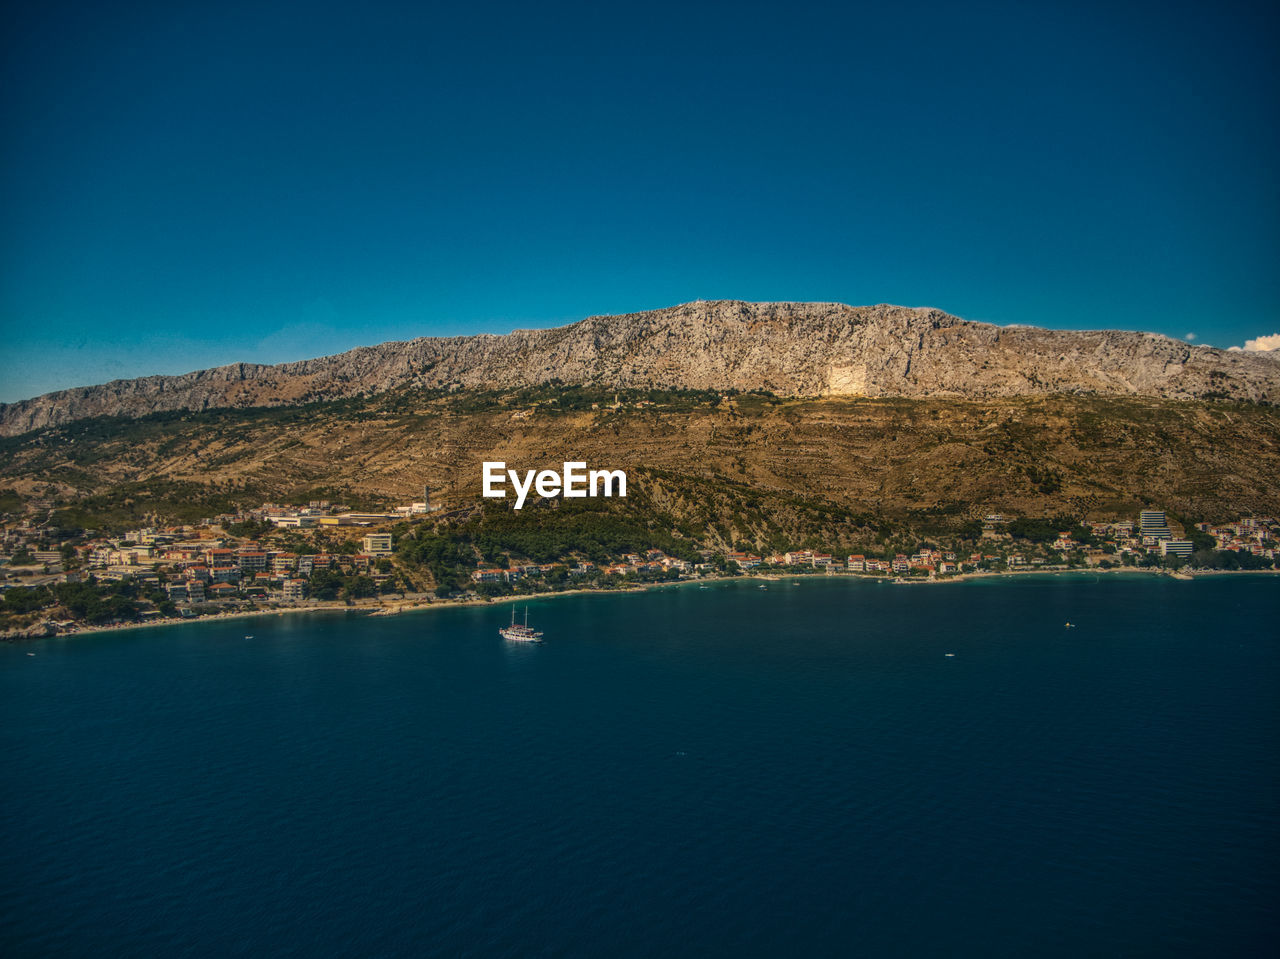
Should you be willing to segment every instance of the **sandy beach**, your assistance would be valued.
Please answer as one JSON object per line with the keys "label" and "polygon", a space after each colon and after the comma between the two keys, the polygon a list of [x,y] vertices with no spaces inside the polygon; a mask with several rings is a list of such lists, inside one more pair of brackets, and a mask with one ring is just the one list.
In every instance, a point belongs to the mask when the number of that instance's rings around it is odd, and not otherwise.
{"label": "sandy beach", "polygon": [[425,594],[352,603],[333,603],[264,609],[230,611],[191,618],[167,617],[132,623],[78,626],[43,637],[30,637],[31,641],[120,631],[310,613],[351,613],[369,616],[388,616],[420,611],[517,603],[573,595],[636,592],[740,581],[758,581],[764,584],[793,580],[835,577],[894,585],[938,585],[999,578],[1127,574],[1161,576],[1187,581],[1212,576],[1255,574],[1278,575],[1280,570],[1205,570],[1172,572],[1167,570],[1132,567],[1115,567],[1110,569],[1032,569],[1007,571],[980,571],[952,574],[942,577],[902,577],[834,571],[829,573],[754,572],[733,576],[716,576],[657,583],[636,584],[611,588],[574,588],[536,593],[460,600],[437,599]]}

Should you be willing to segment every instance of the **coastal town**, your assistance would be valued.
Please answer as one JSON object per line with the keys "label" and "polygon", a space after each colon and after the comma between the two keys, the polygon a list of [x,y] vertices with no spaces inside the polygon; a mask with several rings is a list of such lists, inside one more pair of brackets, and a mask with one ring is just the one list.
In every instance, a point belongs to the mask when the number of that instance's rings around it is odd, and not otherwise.
{"label": "coastal town", "polygon": [[1144,510],[1131,519],[1082,523],[987,514],[951,542],[920,541],[915,549],[844,552],[807,548],[768,553],[708,544],[622,549],[612,554],[570,548],[550,561],[535,561],[510,549],[493,556],[463,536],[450,541],[451,523],[475,514],[479,507],[441,509],[424,488],[420,499],[385,511],[357,511],[326,500],[261,506],[181,525],[140,527],[116,536],[87,529],[72,537],[29,514],[0,526],[0,631],[8,638],[34,637],[143,622],[330,607],[384,610],[391,606],[487,601],[498,597],[575,589],[610,589],[747,574],[756,576],[812,574],[887,577],[900,582],[936,581],[975,575],[1071,570],[1143,568],[1183,575],[1189,570],[1249,570],[1274,568],[1280,525],[1273,517],[1243,517],[1229,523],[1176,526],[1163,510]]}

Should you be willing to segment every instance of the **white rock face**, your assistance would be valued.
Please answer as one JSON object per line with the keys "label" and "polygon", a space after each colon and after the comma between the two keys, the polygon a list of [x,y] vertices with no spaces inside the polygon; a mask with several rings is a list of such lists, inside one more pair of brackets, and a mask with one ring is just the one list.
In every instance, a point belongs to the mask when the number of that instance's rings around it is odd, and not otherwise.
{"label": "white rock face", "polygon": [[842,395],[983,398],[1062,392],[1183,398],[1223,397],[1251,401],[1280,402],[1280,362],[1272,355],[1198,347],[1153,334],[1112,331],[1055,331],[1029,327],[1005,328],[965,321],[935,309],[882,305],[858,308],[832,303],[754,303],[714,300],[630,315],[592,317],[562,328],[454,338],[424,338],[357,349],[333,356],[274,366],[239,364],[177,376],[156,376],[67,390],[0,407],[0,434],[11,435],[88,416],[141,415],[158,411],[294,404],[380,392],[402,386],[500,388],[561,382],[621,388],[634,387],[763,390],[798,396]]}

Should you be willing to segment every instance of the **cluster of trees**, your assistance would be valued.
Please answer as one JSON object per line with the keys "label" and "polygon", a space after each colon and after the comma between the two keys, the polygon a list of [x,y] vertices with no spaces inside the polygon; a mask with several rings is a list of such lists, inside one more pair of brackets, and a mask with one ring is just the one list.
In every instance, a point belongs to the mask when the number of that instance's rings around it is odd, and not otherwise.
{"label": "cluster of trees", "polygon": [[56,535],[62,538],[78,535],[88,528],[118,533],[142,523],[148,516],[159,515],[171,522],[192,522],[202,517],[235,510],[241,495],[229,489],[193,482],[156,478],[145,481],[122,483],[105,492],[85,497],[64,505],[55,504],[48,521],[57,528]]}
{"label": "cluster of trees", "polygon": [[1029,481],[1040,493],[1048,495],[1060,491],[1062,484],[1062,475],[1060,471],[1045,467],[1038,467],[1034,465],[1029,465],[1023,468]]}
{"label": "cluster of trees", "polygon": [[10,589],[4,593],[0,608],[0,615],[23,615],[58,606],[64,608],[72,617],[89,623],[98,624],[117,620],[126,621],[137,619],[142,611],[144,602],[153,603],[164,615],[172,615],[177,609],[167,598],[163,591],[144,591],[132,582],[100,583],[92,580],[87,582],[59,584],[48,586]]}
{"label": "cluster of trees", "polygon": [[[400,581],[393,577],[379,582],[367,575],[361,573],[347,574],[334,570],[318,570],[313,572],[309,580],[310,595],[314,598],[325,600],[341,599],[346,601],[402,591],[404,587]],[[380,572],[390,572],[390,561],[381,560]]]}
{"label": "cluster of trees", "polygon": [[1273,568],[1273,561],[1249,552],[1209,549],[1198,549],[1186,560],[1186,564],[1195,568],[1222,570],[1253,570]]}
{"label": "cluster of trees", "polygon": [[446,596],[461,588],[476,565],[474,550],[456,537],[429,532],[422,528],[415,537],[402,536],[397,545],[397,556],[410,568],[428,568],[437,585],[436,591],[439,596]]}
{"label": "cluster of trees", "polygon": [[558,500],[536,508],[526,508],[517,513],[504,504],[488,504],[479,517],[474,518],[458,530],[458,535],[475,545],[483,558],[490,562],[498,562],[503,554],[514,553],[540,563],[549,563],[577,552],[600,565],[624,553],[642,553],[650,549],[660,549],[669,555],[693,560],[698,555],[689,541],[675,538],[667,529],[648,525],[640,513],[597,501],[577,502]]}
{"label": "cluster of trees", "polygon": [[1068,532],[1071,538],[1081,544],[1092,546],[1099,543],[1091,530],[1081,525],[1074,517],[1060,515],[1052,518],[1038,518],[1020,517],[1008,523],[1006,529],[1015,539],[1024,539],[1037,544],[1049,543],[1055,540],[1060,532]]}
{"label": "cluster of trees", "polygon": [[[474,587],[476,593],[482,596],[493,597],[539,593],[565,586],[570,582],[569,570],[564,565],[557,565],[545,574],[531,574],[513,583],[482,583]],[[619,587],[648,583],[672,582],[679,580],[679,573],[674,570],[650,571],[631,571],[621,576],[606,576],[601,570],[597,569],[571,581],[582,586]]]}
{"label": "cluster of trees", "polygon": [[272,524],[265,521],[255,521],[251,519],[242,522],[230,524],[225,530],[232,536],[245,538],[256,539],[266,535],[272,531]]}
{"label": "cluster of trees", "polygon": [[10,564],[14,566],[22,566],[31,565],[36,562],[34,555],[27,547],[20,547],[12,553],[10,560]]}
{"label": "cluster of trees", "polygon": [[[457,590],[471,588],[470,575],[482,561],[506,569],[513,555],[543,565],[562,561],[575,554],[602,566],[627,553],[643,553],[650,549],[660,549],[666,554],[694,561],[700,558],[691,541],[677,538],[655,520],[651,527],[641,515],[609,503],[555,501],[526,507],[518,513],[505,504],[490,503],[464,523],[431,531],[420,527],[414,535],[408,526],[398,528],[397,557],[406,568],[427,568],[437,584],[436,594],[446,596]],[[498,596],[501,592],[490,589],[481,591]]]}
{"label": "cluster of trees", "polygon": [[0,490],[0,514],[20,514],[24,502],[22,497],[13,488]]}

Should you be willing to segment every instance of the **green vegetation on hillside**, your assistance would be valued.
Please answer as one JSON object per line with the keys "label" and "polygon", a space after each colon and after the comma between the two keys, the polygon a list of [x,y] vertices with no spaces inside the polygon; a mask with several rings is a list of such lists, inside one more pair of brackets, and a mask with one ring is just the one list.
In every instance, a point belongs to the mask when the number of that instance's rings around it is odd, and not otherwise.
{"label": "green vegetation on hillside", "polygon": [[326,499],[364,510],[407,501],[421,483],[453,508],[477,503],[481,461],[496,456],[533,465],[576,459],[628,470],[635,493],[650,491],[649,500],[627,499],[632,521],[724,547],[777,548],[811,541],[851,548],[884,541],[908,529],[930,537],[955,533],[988,511],[1070,519],[1069,529],[1082,520],[1128,515],[1147,505],[1217,521],[1249,513],[1280,513],[1280,411],[1262,405],[1065,396],[1027,397],[989,402],[887,398],[782,399],[766,393],[722,394],[714,391],[614,390],[552,383],[542,387],[503,391],[401,390],[382,395],[298,406],[160,413],[135,419],[98,417],[0,440],[0,513],[30,510],[35,502],[64,531],[184,521],[273,501]]}

